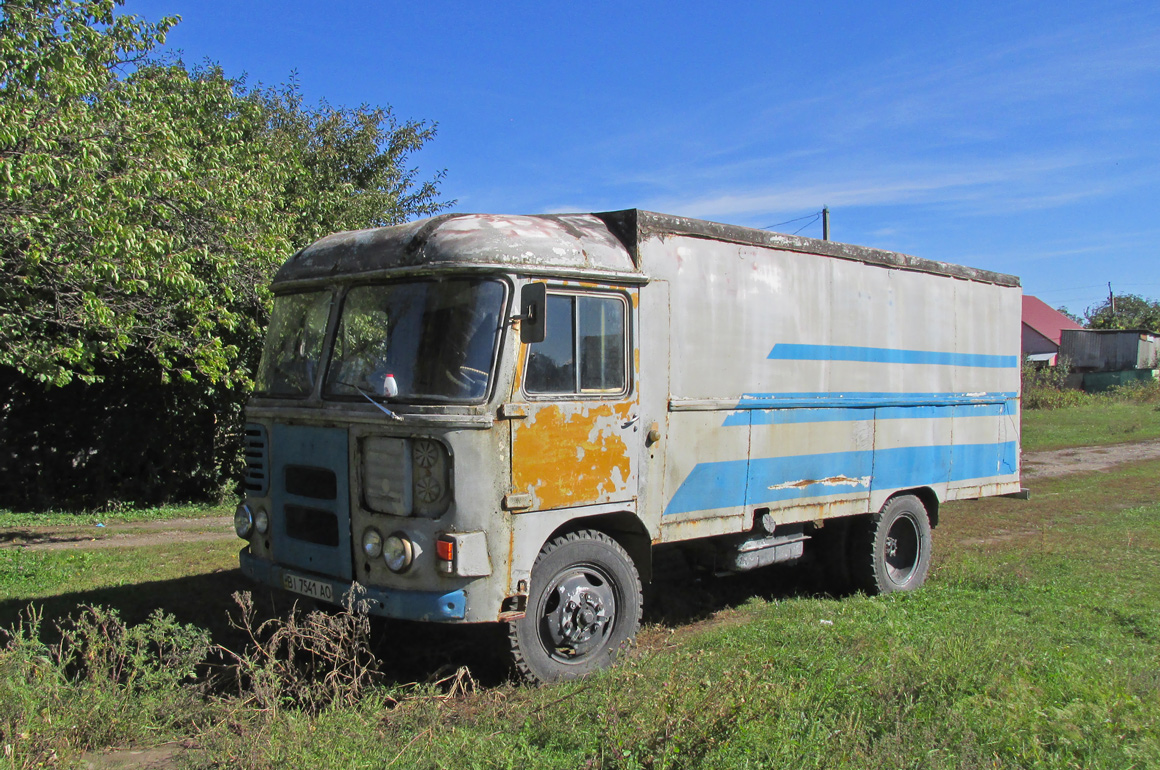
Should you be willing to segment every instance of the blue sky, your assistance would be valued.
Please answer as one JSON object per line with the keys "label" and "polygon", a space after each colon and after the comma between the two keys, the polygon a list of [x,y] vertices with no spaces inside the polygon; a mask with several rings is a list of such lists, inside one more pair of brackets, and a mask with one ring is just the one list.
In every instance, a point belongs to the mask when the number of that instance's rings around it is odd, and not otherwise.
{"label": "blue sky", "polygon": [[[1115,292],[1160,296],[1160,3],[1133,2],[811,3],[618,3],[304,2],[297,0],[128,0],[123,10],[153,20],[172,13],[184,17],[167,42],[193,64],[209,58],[252,84],[277,85],[296,75],[306,100],[342,105],[390,105],[398,118],[437,122],[439,135],[413,160],[423,178],[446,168],[443,193],[459,212],[533,213],[641,208],[757,227],[808,217],[829,205],[832,239],[1019,275],[1027,293],[1079,313]],[[821,223],[803,219],[773,229],[821,237]]]}

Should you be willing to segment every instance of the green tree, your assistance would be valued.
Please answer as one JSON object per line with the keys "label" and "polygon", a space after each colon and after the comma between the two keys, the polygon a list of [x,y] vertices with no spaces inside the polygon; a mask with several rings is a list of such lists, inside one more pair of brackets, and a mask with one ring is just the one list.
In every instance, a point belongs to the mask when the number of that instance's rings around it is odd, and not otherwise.
{"label": "green tree", "polygon": [[[145,502],[220,489],[236,467],[238,422],[260,347],[269,301],[267,286],[274,270],[292,252],[327,232],[400,222],[444,209],[438,193],[439,174],[424,182],[406,162],[435,134],[433,125],[397,121],[388,108],[305,106],[295,86],[252,90],[214,66],[191,68],[178,59],[154,56],[179,17],[150,22],[116,12],[121,0],[5,0],[0,8],[0,396],[0,504],[16,504],[31,478],[48,494],[95,504],[121,495]],[[123,446],[127,429],[146,445]],[[152,488],[140,487],[143,473],[154,479]]]}
{"label": "green tree", "polygon": [[267,122],[267,145],[286,173],[282,181],[283,209],[291,218],[290,238],[299,246],[338,230],[398,224],[411,218],[436,214],[448,205],[438,200],[438,184],[443,172],[424,182],[417,182],[418,171],[406,166],[410,154],[419,150],[436,135],[434,126],[414,121],[398,122],[388,107],[335,108],[324,102],[316,108],[306,108],[293,82],[286,86],[255,92],[249,96],[260,104]]}
{"label": "green tree", "polygon": [[1087,309],[1085,313],[1084,324],[1088,329],[1144,329],[1160,334],[1160,301],[1152,300],[1133,294],[1114,295],[1114,307],[1111,299]]}

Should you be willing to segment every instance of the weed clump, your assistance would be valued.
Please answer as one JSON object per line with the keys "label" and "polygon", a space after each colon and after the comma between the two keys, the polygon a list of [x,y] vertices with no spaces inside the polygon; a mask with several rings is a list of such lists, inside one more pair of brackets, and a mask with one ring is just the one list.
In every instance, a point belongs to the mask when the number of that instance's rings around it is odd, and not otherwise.
{"label": "weed clump", "polygon": [[132,740],[158,730],[184,726],[194,722],[204,695],[196,681],[197,671],[211,648],[208,631],[180,623],[158,609],[143,624],[127,625],[116,610],[95,606],[82,606],[79,613],[55,625],[57,642],[50,644],[42,640],[43,612],[29,606],[15,627],[0,632],[0,746],[13,767],[32,766],[55,761],[59,752],[84,750]]}
{"label": "weed clump", "polygon": [[247,592],[234,593],[233,597],[240,610],[240,617],[231,619],[231,624],[246,635],[249,645],[240,654],[220,646],[238,691],[238,705],[255,708],[272,718],[288,706],[314,715],[334,706],[353,706],[381,679],[379,663],[371,648],[371,624],[364,599],[365,589],[356,584],[346,598],[340,612],[302,611],[296,605],[286,617],[274,617],[258,623],[251,594]]}

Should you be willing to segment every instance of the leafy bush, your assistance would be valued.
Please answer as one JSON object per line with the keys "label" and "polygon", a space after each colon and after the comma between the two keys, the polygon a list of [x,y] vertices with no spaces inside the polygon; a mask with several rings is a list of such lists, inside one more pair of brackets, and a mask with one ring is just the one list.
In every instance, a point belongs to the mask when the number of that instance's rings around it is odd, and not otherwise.
{"label": "leafy bush", "polygon": [[1023,390],[1022,405],[1023,409],[1042,409],[1046,410],[1066,408],[1086,405],[1095,403],[1100,397],[1079,390],[1071,389],[1061,390],[1048,387],[1036,387]]}
{"label": "leafy bush", "polygon": [[1066,380],[1071,369],[1070,362],[1065,356],[1059,356],[1056,366],[1042,366],[1025,359],[1022,369],[1022,409],[1059,409],[1092,403],[1093,397],[1079,390],[1066,388]]}
{"label": "leafy bush", "polygon": [[1160,381],[1154,380],[1148,382],[1134,382],[1113,388],[1107,395],[1111,399],[1116,401],[1160,405]]}
{"label": "leafy bush", "polygon": [[140,504],[212,500],[239,477],[242,410],[261,348],[273,272],[295,250],[330,232],[401,222],[445,209],[438,192],[441,172],[422,180],[408,159],[434,137],[434,125],[396,119],[389,108],[304,105],[295,85],[257,90],[211,66],[192,67],[157,52],[179,17],[152,22],[115,12],[123,0],[5,0],[0,13],[0,396],[0,496],[10,507],[96,509],[117,501]]}

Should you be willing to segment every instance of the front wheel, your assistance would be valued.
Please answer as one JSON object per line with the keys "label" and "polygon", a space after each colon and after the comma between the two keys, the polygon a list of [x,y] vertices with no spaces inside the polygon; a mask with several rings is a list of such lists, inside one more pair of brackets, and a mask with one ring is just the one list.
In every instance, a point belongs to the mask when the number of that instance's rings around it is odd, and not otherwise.
{"label": "front wheel", "polygon": [[870,516],[860,523],[859,531],[851,544],[851,574],[860,588],[872,595],[914,590],[925,582],[931,562],[932,540],[928,514],[922,502],[914,495],[904,495],[890,499],[878,513]]}
{"label": "front wheel", "polygon": [[534,683],[552,682],[578,678],[611,665],[618,654],[636,635],[641,615],[642,597],[640,580],[632,560],[620,545],[600,531],[583,530],[554,538],[543,547],[533,567],[526,616],[509,623],[509,637],[515,670],[526,681]]}

